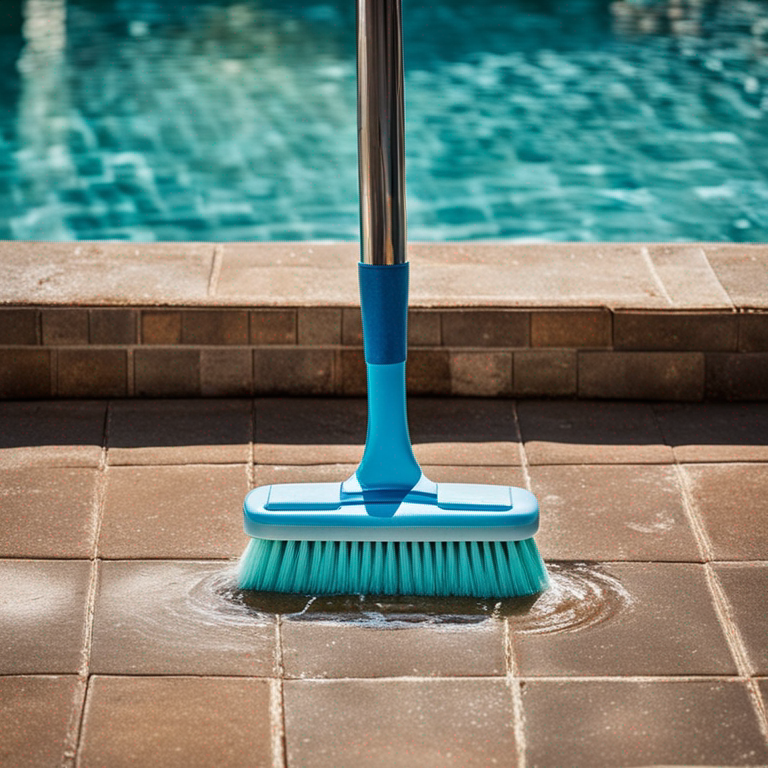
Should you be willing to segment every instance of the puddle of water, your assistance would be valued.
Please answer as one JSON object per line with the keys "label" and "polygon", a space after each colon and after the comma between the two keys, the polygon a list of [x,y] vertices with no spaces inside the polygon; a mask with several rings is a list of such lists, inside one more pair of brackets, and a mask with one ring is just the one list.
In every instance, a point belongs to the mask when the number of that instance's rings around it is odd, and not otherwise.
{"label": "puddle of water", "polygon": [[186,609],[195,613],[199,621],[218,624],[225,623],[238,625],[276,614],[282,614],[294,620],[354,625],[375,629],[394,629],[418,626],[428,626],[445,630],[479,624],[507,617],[514,632],[540,634],[578,630],[600,624],[631,605],[632,597],[618,580],[595,563],[548,563],[551,587],[540,595],[497,601],[471,598],[345,595],[320,597],[244,591],[237,589],[234,568],[208,574],[189,591]]}

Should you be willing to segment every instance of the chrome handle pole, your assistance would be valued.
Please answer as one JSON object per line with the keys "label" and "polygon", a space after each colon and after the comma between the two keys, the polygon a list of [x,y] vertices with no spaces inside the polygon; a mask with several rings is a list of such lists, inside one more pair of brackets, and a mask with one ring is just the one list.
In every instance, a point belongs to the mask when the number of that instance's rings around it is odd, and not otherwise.
{"label": "chrome handle pole", "polygon": [[401,17],[401,0],[357,0],[358,153],[362,260],[365,264],[382,265],[406,263],[406,233],[404,131],[404,96]]}

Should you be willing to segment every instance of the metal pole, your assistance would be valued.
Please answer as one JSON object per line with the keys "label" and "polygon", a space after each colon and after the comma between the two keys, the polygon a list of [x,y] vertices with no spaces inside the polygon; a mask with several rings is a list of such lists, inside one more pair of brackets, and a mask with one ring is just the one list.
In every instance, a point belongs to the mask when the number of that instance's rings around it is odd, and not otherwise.
{"label": "metal pole", "polygon": [[362,260],[365,264],[382,265],[400,264],[406,261],[405,159],[404,154],[404,96],[401,19],[401,0],[358,0],[357,13],[358,146]]}

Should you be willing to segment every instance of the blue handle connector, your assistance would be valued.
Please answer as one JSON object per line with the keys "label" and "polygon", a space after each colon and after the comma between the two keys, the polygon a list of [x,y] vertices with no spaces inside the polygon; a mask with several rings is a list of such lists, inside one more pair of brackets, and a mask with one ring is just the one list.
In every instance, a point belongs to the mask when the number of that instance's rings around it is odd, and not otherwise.
{"label": "blue handle connector", "polygon": [[407,350],[407,318],[409,265],[406,263],[391,265],[375,265],[359,263],[359,281],[361,301],[364,347],[366,363],[378,365],[401,363],[406,360]]}

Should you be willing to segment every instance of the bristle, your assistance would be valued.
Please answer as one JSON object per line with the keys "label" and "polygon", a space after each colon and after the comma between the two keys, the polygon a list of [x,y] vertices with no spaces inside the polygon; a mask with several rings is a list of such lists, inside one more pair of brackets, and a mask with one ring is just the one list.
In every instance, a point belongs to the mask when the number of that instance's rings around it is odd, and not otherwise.
{"label": "bristle", "polygon": [[238,582],[242,589],[304,594],[362,594],[509,597],[533,594],[544,590],[548,584],[547,572],[534,539],[512,542],[389,542],[275,541],[251,539],[239,563]]}

